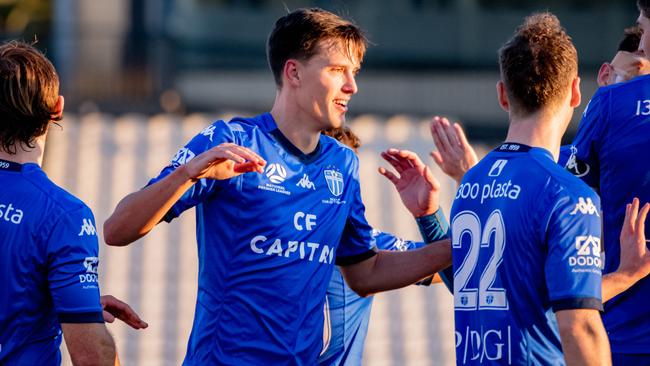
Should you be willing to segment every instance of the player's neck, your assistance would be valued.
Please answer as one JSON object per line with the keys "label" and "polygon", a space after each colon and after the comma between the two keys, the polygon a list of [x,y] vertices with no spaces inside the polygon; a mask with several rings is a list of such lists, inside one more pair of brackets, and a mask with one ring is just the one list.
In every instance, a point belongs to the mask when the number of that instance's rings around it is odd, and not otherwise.
{"label": "player's neck", "polygon": [[564,117],[540,113],[536,113],[527,117],[519,118],[511,117],[510,125],[508,131],[506,141],[524,144],[533,147],[538,147],[543,148],[551,152],[555,160],[558,161],[561,139],[566,129],[566,122],[563,122]]}
{"label": "player's neck", "polygon": [[309,118],[303,115],[295,103],[282,102],[279,95],[272,109],[271,113],[276,123],[278,128],[287,139],[297,148],[301,151],[306,154],[313,152],[317,147],[320,136],[320,130],[308,124]]}
{"label": "player's neck", "polygon": [[0,159],[17,163],[21,164],[30,163],[36,163],[41,167],[44,153],[45,137],[44,137],[38,138],[34,141],[34,147],[30,148],[24,144],[22,145],[18,143],[14,145],[10,151],[14,151],[15,149],[16,154],[11,154],[7,152],[0,148]]}

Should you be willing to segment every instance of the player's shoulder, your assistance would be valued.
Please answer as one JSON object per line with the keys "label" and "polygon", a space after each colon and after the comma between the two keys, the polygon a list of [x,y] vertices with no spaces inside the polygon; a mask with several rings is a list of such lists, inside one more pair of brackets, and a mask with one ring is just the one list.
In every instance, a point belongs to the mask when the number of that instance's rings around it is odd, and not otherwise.
{"label": "player's shoulder", "polygon": [[50,210],[49,215],[55,216],[63,213],[81,210],[90,211],[90,208],[80,199],[70,193],[66,190],[55,183],[38,167],[25,167],[22,177],[23,176],[29,184],[28,190],[32,191],[34,200],[39,203],[40,209]]}
{"label": "player's shoulder", "polygon": [[344,155],[345,156],[356,157],[356,154],[353,149],[330,136],[324,135],[326,134],[321,134],[320,141],[321,146],[324,150],[326,149],[335,153]]}
{"label": "player's shoulder", "polygon": [[626,98],[630,94],[634,94],[640,89],[648,88],[650,85],[650,75],[643,75],[634,78],[628,81],[605,86],[599,87],[592,98],[592,100],[601,100],[609,98],[615,99],[620,98]]}
{"label": "player's shoulder", "polygon": [[560,165],[548,159],[544,159],[536,156],[535,161],[548,173],[545,185],[548,192],[556,197],[567,197],[573,200],[577,200],[580,198],[590,198],[595,201],[599,200],[598,195],[581,179],[577,177]]}
{"label": "player's shoulder", "polygon": [[321,146],[321,155],[326,156],[329,163],[333,161],[344,166],[358,166],[358,157],[355,151],[350,147],[327,135],[322,134],[319,141]]}
{"label": "player's shoulder", "polygon": [[221,120],[214,122],[213,125],[222,128],[226,128],[232,132],[247,133],[251,133],[257,131],[268,133],[276,129],[277,126],[271,114],[267,112],[253,117],[246,117],[236,116],[227,121]]}

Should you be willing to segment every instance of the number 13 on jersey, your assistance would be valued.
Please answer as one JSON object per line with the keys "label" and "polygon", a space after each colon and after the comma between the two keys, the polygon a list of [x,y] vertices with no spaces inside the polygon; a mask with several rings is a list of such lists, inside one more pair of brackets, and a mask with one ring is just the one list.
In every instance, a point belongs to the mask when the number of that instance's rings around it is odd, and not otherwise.
{"label": "number 13 on jersey", "polygon": [[[495,210],[489,216],[483,227],[478,216],[473,211],[462,211],[453,218],[451,227],[452,235],[452,249],[461,249],[464,245],[469,247],[460,265],[455,268],[454,279],[454,305],[456,310],[508,310],[508,303],[505,289],[495,287],[494,284],[498,274],[497,270],[502,261],[504,250],[506,245],[505,230],[502,214],[499,210]],[[478,288],[471,286],[470,281],[480,274]],[[479,266],[479,259],[491,254],[486,265]],[[454,259],[455,264],[460,262]],[[456,250],[453,255],[458,255]]]}

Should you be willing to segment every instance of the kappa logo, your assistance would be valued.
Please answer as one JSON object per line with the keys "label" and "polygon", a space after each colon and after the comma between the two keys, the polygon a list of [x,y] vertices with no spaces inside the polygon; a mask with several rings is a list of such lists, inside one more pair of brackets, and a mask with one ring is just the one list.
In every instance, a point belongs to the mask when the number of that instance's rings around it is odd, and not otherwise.
{"label": "kappa logo", "polygon": [[286,180],[287,174],[286,170],[281,164],[277,163],[269,164],[265,170],[265,174],[273,184],[280,184]]}
{"label": "kappa logo", "polygon": [[338,171],[333,169],[328,169],[324,171],[325,178],[329,189],[332,194],[337,197],[341,195],[343,192],[344,183],[342,174]]}
{"label": "kappa logo", "polygon": [[98,264],[99,262],[98,257],[86,257],[83,264],[85,268],[87,273],[97,274],[98,272]]}
{"label": "kappa logo", "polygon": [[571,154],[564,168],[574,175],[578,177],[582,177],[587,175],[590,171],[590,167],[588,164],[581,161],[577,159],[577,149],[575,146],[571,146]]}
{"label": "kappa logo", "polygon": [[215,128],[215,126],[214,125],[210,125],[200,132],[200,134],[209,138],[212,143],[213,140],[213,136]]}
{"label": "kappa logo", "polygon": [[185,148],[181,148],[174,156],[172,159],[172,164],[176,165],[182,165],[188,162],[195,157],[195,153],[190,150],[191,149]]}
{"label": "kappa logo", "polygon": [[302,178],[300,180],[296,185],[301,188],[315,190],[315,186],[313,182],[311,181],[310,180],[307,174],[304,174]]}
{"label": "kappa logo", "polygon": [[599,217],[598,210],[589,197],[585,199],[583,197],[579,197],[578,202],[575,207],[571,214],[571,215],[575,215],[578,211],[579,212],[584,215],[595,215]]}
{"label": "kappa logo", "polygon": [[488,176],[495,177],[500,175],[503,169],[507,163],[508,161],[504,159],[499,159],[493,164],[488,174]]}
{"label": "kappa logo", "polygon": [[83,224],[82,222],[81,230],[78,235],[79,236],[87,235],[91,236],[96,235],[96,230],[91,219],[83,219]]}

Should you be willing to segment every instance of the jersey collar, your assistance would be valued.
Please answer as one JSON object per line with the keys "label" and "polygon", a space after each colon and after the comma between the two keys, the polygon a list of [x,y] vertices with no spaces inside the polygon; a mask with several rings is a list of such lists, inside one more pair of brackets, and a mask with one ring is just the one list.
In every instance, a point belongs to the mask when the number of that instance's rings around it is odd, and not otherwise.
{"label": "jersey collar", "polygon": [[266,113],[261,116],[263,121],[264,129],[268,131],[286,151],[300,160],[304,164],[308,164],[316,160],[320,155],[322,149],[320,139],[315,149],[311,153],[305,154],[299,149],[287,138],[282,133],[277,127],[275,121],[270,113]]}
{"label": "jersey collar", "polygon": [[0,160],[0,171],[6,171],[21,172],[23,167],[23,165],[18,163],[1,159]]}
{"label": "jersey collar", "polygon": [[538,147],[532,147],[528,145],[518,143],[508,142],[504,142],[493,151],[503,153],[524,153],[528,152],[545,156],[552,160],[554,160],[553,156],[550,151],[546,149]]}

